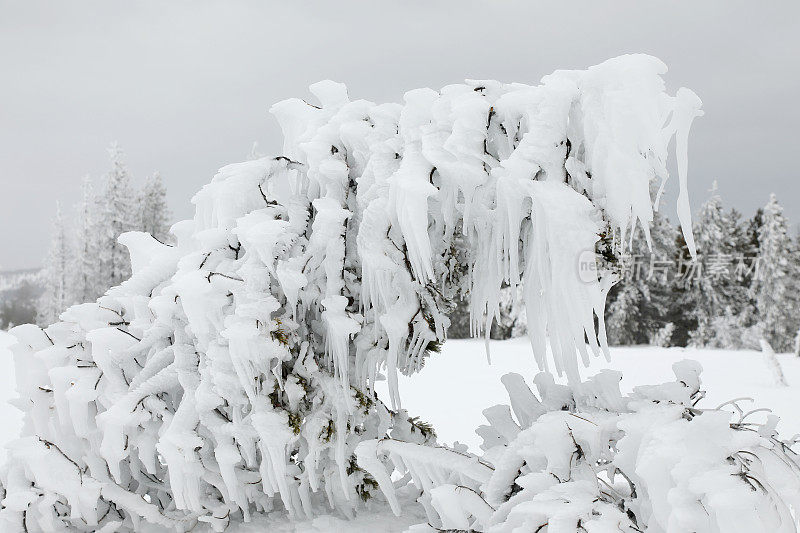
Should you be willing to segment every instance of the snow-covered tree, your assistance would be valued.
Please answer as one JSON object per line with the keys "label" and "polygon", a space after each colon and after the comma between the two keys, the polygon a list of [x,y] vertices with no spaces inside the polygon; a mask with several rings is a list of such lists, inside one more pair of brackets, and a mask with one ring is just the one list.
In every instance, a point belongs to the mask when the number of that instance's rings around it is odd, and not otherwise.
{"label": "snow-covered tree", "polygon": [[60,203],[57,202],[55,217],[53,221],[51,244],[45,262],[43,279],[44,291],[39,300],[37,307],[37,322],[42,325],[47,325],[57,321],[60,313],[64,311],[69,303],[68,298],[68,273],[67,269],[68,263],[69,246],[65,229],[65,224],[62,214]]}
{"label": "snow-covered tree", "polygon": [[112,168],[103,178],[102,189],[96,197],[97,217],[94,221],[95,228],[94,235],[97,255],[95,274],[98,286],[102,288],[107,288],[120,284],[131,275],[130,260],[127,250],[118,241],[119,235],[135,229],[137,216],[137,200],[132,188],[130,174],[124,160],[124,153],[116,143],[109,148]]}
{"label": "snow-covered tree", "polygon": [[633,283],[620,283],[618,289],[615,293],[613,301],[609,304],[606,318],[608,339],[612,345],[629,345],[642,344],[646,342],[646,334],[641,325],[641,319],[642,307],[647,304],[644,296]]}
{"label": "snow-covered tree", "polygon": [[754,248],[751,247],[749,231],[750,220],[744,219],[741,213],[736,208],[732,208],[725,214],[731,226],[731,230],[732,245],[735,256],[740,254],[744,256],[753,255],[757,252],[757,246]]}
{"label": "snow-covered tree", "polygon": [[800,265],[798,261],[798,252],[790,235],[788,222],[783,214],[783,209],[778,202],[776,196],[772,194],[768,203],[763,210],[762,224],[758,233],[758,272],[753,285],[758,315],[765,338],[777,351],[789,351],[793,349],[795,337],[800,326]]}
{"label": "snow-covered tree", "polygon": [[[502,288],[522,286],[534,356],[541,369],[564,373],[577,391],[581,386],[577,360],[606,353],[603,303],[614,276],[607,270],[579,272],[579,260],[594,251],[601,232],[610,226],[624,238],[638,225],[647,235],[653,215],[649,186],[653,177],[665,178],[669,142],[675,136],[680,186],[679,215],[689,249],[694,251],[686,190],[688,131],[701,103],[688,88],[668,96],[661,77],[666,67],[655,58],[633,54],[581,71],[557,71],[534,86],[483,81],[408,92],[402,104],[378,104],[349,98],[343,85],[326,81],[311,86],[319,106],[294,98],[272,107],[285,133],[283,155],[226,166],[194,197],[195,219],[173,225],[174,247],[135,231],[119,238],[130,251],[134,275],[96,302],[74,306],[45,331],[33,326],[15,327],[17,371],[27,421],[25,435],[13,445],[2,479],[7,496],[0,517],[6,531],[38,531],[65,525],[78,530],[137,531],[147,522],[185,531],[204,521],[217,530],[261,512],[280,509],[294,516],[310,516],[327,504],[348,515],[393,481],[374,466],[379,457],[355,453],[360,442],[403,441],[404,445],[431,444],[431,429],[402,411],[397,372],[414,373],[445,338],[449,314],[459,289],[467,285],[474,333],[486,332],[497,314]],[[464,269],[452,268],[453,240],[458,229],[470,252]],[[385,405],[374,395],[374,384],[385,372],[391,405]]]}
{"label": "snow-covered tree", "polygon": [[70,251],[69,270],[69,291],[71,303],[81,303],[94,300],[108,288],[99,286],[99,277],[100,271],[97,258],[99,252],[97,238],[99,233],[97,225],[96,210],[96,202],[90,176],[85,176],[82,182],[81,201],[76,210],[75,226],[73,246]]}
{"label": "snow-covered tree", "polygon": [[155,172],[146,180],[139,194],[139,208],[138,229],[153,236],[158,240],[165,242],[168,237],[168,232],[171,221],[171,217],[166,198],[166,188],[159,172]]}
{"label": "snow-covered tree", "polygon": [[721,328],[720,319],[724,317],[729,329],[739,323],[744,327],[742,314],[748,301],[746,287],[737,281],[735,272],[737,245],[741,238],[738,234],[736,221],[731,218],[731,214],[724,211],[721,197],[714,181],[709,199],[703,204],[694,230],[699,256],[697,264],[690,266],[685,280],[692,303],[691,307],[695,315],[697,327],[692,333],[692,342],[701,345],[720,345],[716,335]]}
{"label": "snow-covered tree", "polygon": [[[739,212],[732,208],[726,215],[730,221],[733,265],[728,269],[732,274],[721,290],[722,298],[729,303],[723,313],[711,318],[710,326],[706,325],[705,334],[695,334],[695,340],[705,339],[705,344],[709,346],[732,349],[753,349],[761,347],[762,333],[751,285],[754,278],[758,244],[757,233],[752,230],[760,225],[760,208],[752,220],[743,221]],[[693,310],[698,301],[694,297],[687,305]]]}
{"label": "snow-covered tree", "polygon": [[752,218],[747,221],[746,234],[746,241],[749,245],[745,248],[748,254],[753,255],[757,254],[759,249],[759,236],[763,222],[764,212],[763,208],[758,208]]}

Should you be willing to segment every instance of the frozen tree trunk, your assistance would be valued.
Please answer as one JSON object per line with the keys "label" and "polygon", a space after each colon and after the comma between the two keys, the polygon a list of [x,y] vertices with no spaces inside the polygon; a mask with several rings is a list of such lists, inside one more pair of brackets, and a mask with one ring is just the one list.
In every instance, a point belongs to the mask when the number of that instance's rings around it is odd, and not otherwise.
{"label": "frozen tree trunk", "polygon": [[788,385],[781,366],[773,349],[767,340],[762,338],[760,341],[761,348],[765,363],[771,372],[775,386],[787,387]]}
{"label": "frozen tree trunk", "polygon": [[799,357],[800,357],[800,331],[799,329],[795,337],[794,346],[794,354]]}

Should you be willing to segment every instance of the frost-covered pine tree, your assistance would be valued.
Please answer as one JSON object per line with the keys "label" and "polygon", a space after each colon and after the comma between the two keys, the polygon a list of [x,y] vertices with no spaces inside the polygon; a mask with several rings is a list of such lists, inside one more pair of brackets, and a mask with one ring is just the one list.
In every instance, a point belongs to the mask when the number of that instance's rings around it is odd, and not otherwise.
{"label": "frost-covered pine tree", "polygon": [[763,211],[762,224],[758,233],[758,273],[753,285],[758,315],[762,325],[763,334],[767,340],[776,350],[783,352],[793,350],[794,339],[800,326],[800,263],[798,263],[798,252],[789,233],[789,224],[783,213],[783,209],[773,193]]}
{"label": "frost-covered pine tree", "polygon": [[[173,225],[174,247],[139,232],[123,234],[119,241],[130,250],[133,275],[94,303],[75,305],[44,331],[32,325],[13,329],[21,400],[27,422],[23,437],[11,445],[9,462],[0,477],[7,494],[0,521],[10,533],[67,526],[77,530],[132,531],[153,523],[184,532],[203,522],[218,531],[258,513],[280,510],[294,517],[311,516],[331,506],[348,515],[393,484],[390,474],[380,474],[383,456],[356,453],[360,443],[399,442],[438,454],[430,428],[404,412],[396,374],[417,372],[445,338],[449,315],[460,287],[468,286],[473,332],[486,332],[497,314],[503,287],[522,287],[534,357],[540,367],[563,375],[579,390],[579,362],[605,353],[604,299],[614,279],[610,271],[580,268],[594,252],[600,233],[610,226],[623,237],[639,225],[647,235],[653,216],[650,180],[667,177],[668,145],[674,136],[680,187],[679,214],[689,249],[694,252],[686,188],[688,133],[693,119],[701,114],[699,98],[687,88],[669,96],[661,76],[667,68],[656,58],[633,54],[581,71],[557,71],[534,86],[482,81],[407,92],[401,105],[351,100],[343,85],[328,81],[311,86],[317,104],[291,98],[272,107],[285,135],[282,155],[226,166],[193,198],[195,217]],[[470,252],[462,269],[452,268],[456,231]],[[373,384],[384,376],[388,382],[388,405],[376,397]],[[405,466],[429,464],[426,452],[404,459]],[[574,453],[570,441],[562,438],[558,447],[564,456]]]}
{"label": "frost-covered pine tree", "polygon": [[62,214],[60,202],[56,203],[56,212],[53,222],[51,244],[45,262],[43,277],[44,292],[39,299],[37,307],[37,322],[42,325],[47,325],[57,321],[59,316],[66,308],[69,303],[68,298],[68,265],[69,247],[64,220]]}
{"label": "frost-covered pine tree", "polygon": [[171,221],[171,217],[166,198],[166,188],[159,172],[154,172],[145,182],[139,194],[138,229],[151,235],[162,242],[166,242]]}
{"label": "frost-covered pine tree", "polygon": [[730,301],[734,304],[728,308],[724,314],[713,319],[711,328],[713,332],[709,345],[729,349],[753,349],[761,346],[762,336],[753,292],[751,288],[755,269],[754,265],[758,252],[757,232],[752,232],[754,222],[760,227],[760,208],[753,219],[743,220],[741,214],[732,208],[727,214],[732,228],[733,276],[729,279],[728,293],[736,296]]}
{"label": "frost-covered pine tree", "polygon": [[76,229],[70,252],[69,265],[69,287],[70,303],[81,303],[94,300],[108,288],[98,286],[99,268],[97,263],[98,245],[97,239],[98,235],[96,205],[96,201],[90,176],[85,176],[82,182],[81,193],[81,201],[77,208],[75,221]]}
{"label": "frost-covered pine tree", "polygon": [[[731,214],[724,211],[722,200],[714,181],[709,199],[702,206],[694,230],[699,257],[698,262],[694,267],[698,269],[688,276],[686,282],[697,324],[697,328],[691,334],[692,342],[699,345],[721,345],[721,339],[717,337],[721,329],[732,330],[743,329],[743,313],[748,300],[745,287],[736,280],[735,271],[738,238],[736,221],[731,218]],[[731,337],[730,332],[723,337]]]}
{"label": "frost-covered pine tree", "polygon": [[764,211],[763,208],[758,208],[752,218],[747,221],[746,230],[746,239],[747,244],[744,248],[746,251],[746,255],[751,255],[755,256],[758,254],[759,246],[759,236],[763,222]]}
{"label": "frost-covered pine tree", "polygon": [[130,276],[131,268],[128,251],[118,240],[119,236],[135,228],[137,220],[137,199],[131,186],[131,177],[124,159],[124,153],[116,143],[109,148],[112,169],[103,177],[102,188],[96,198],[97,217],[94,221],[94,235],[97,255],[96,260],[96,279],[101,291],[121,283]]}
{"label": "frost-covered pine tree", "polygon": [[[726,215],[731,225],[731,232],[732,246],[734,255],[742,255],[744,256],[757,254],[757,246],[755,249],[751,248],[749,229],[750,220],[744,219],[742,213],[735,208],[730,208]],[[734,276],[739,282],[739,276]]]}
{"label": "frost-covered pine tree", "polygon": [[645,342],[645,332],[641,325],[641,317],[642,309],[646,304],[645,298],[634,283],[628,283],[620,282],[616,287],[614,297],[608,307],[606,317],[608,338],[611,345],[630,345],[641,344]]}

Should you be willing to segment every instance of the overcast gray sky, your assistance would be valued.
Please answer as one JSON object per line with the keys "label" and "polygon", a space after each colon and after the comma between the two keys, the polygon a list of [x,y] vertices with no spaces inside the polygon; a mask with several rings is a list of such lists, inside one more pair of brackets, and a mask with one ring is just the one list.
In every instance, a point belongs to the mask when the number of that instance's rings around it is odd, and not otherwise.
{"label": "overcast gray sky", "polygon": [[[351,97],[397,102],[406,90],[423,86],[436,87],[470,78],[534,83],[556,68],[582,68],[623,53],[642,52],[658,56],[671,67],[666,79],[670,92],[687,85],[703,98],[706,116],[696,121],[690,140],[690,177],[693,206],[700,205],[715,178],[725,201],[749,215],[775,191],[795,223],[800,217],[797,159],[800,121],[800,1],[537,1],[484,0],[172,1],[87,1],[53,2],[0,0],[0,270],[39,266],[46,252],[56,200],[69,209],[78,201],[81,177],[89,173],[95,180],[108,169],[106,148],[112,140],[121,143],[138,184],[156,169],[165,177],[174,214],[180,219],[192,216],[190,198],[222,165],[246,158],[254,141],[268,154],[281,148],[278,127],[267,111],[272,102],[292,96],[307,96],[307,85],[326,77],[347,83]],[[667,214],[674,215],[675,180],[671,182]]]}

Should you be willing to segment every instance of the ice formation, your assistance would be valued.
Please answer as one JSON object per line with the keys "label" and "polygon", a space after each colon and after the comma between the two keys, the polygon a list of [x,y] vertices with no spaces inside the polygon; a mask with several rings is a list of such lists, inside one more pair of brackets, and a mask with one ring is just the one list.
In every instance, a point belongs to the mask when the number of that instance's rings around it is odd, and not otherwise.
{"label": "ice formation", "polygon": [[[353,452],[359,441],[392,435],[408,440],[430,438],[401,409],[396,372],[415,373],[446,336],[449,311],[460,294],[470,297],[474,334],[487,332],[496,313],[501,288],[523,283],[535,359],[544,370],[551,366],[578,384],[578,358],[604,351],[603,304],[614,273],[602,271],[587,279],[578,275],[578,259],[594,251],[601,234],[620,245],[636,223],[646,228],[653,217],[650,180],[666,179],[668,145],[675,136],[682,197],[685,201],[687,138],[692,119],[700,114],[700,100],[686,88],[667,95],[661,76],[667,68],[656,58],[632,54],[580,71],[557,71],[535,86],[482,81],[407,92],[402,105],[350,100],[344,85],[324,81],[310,87],[319,105],[293,98],[272,107],[286,137],[282,155],[225,166],[193,199],[196,216],[171,228],[176,244],[169,247],[141,233],[121,237],[132,255],[133,276],[94,303],[73,306],[45,331],[30,325],[14,329],[21,408],[27,425],[2,476],[6,494],[0,520],[6,531],[49,531],[62,523],[79,530],[131,530],[148,521],[181,530],[203,521],[220,531],[232,520],[248,520],[252,512],[282,508],[292,516],[311,515],[326,502],[347,515],[387,479],[374,479],[358,466]],[[390,386],[391,410],[376,399],[372,386],[385,371]],[[469,246],[467,264],[457,264],[454,245],[456,236]],[[442,490],[442,504],[471,497]],[[688,237],[691,225],[683,202],[680,219]],[[547,336],[554,350],[551,362],[544,348]]]}

